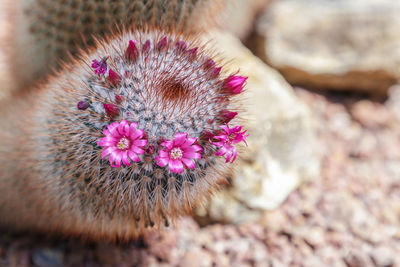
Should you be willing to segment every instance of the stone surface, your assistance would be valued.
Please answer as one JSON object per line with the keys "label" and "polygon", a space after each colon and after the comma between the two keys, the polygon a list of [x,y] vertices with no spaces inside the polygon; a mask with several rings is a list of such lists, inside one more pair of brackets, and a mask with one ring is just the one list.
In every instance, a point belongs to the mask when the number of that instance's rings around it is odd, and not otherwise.
{"label": "stone surface", "polygon": [[319,175],[319,166],[320,160],[314,133],[314,127],[311,114],[308,108],[295,96],[291,87],[276,71],[268,67],[241,44],[239,40],[227,33],[216,32],[211,35],[218,53],[227,59],[233,59],[228,67],[234,70],[240,69],[241,75],[249,76],[243,103],[247,114],[243,120],[250,135],[248,139],[248,148],[240,154],[242,159],[238,164],[231,180],[232,186],[215,195],[206,207],[207,211],[199,211],[199,215],[208,214],[212,220],[237,223],[256,219],[261,215],[262,211],[276,208],[284,201],[288,194],[296,188],[300,183]]}
{"label": "stone surface", "polygon": [[376,94],[386,94],[387,90],[400,76],[400,36],[398,32],[400,25],[400,2],[389,0],[357,0],[353,1],[343,0],[281,0],[269,5],[265,12],[257,23],[256,35],[252,43],[253,47],[257,54],[270,64],[280,70],[290,83],[316,88],[361,91]]}
{"label": "stone surface", "polygon": [[223,30],[227,31],[238,37],[243,40],[247,38],[251,33],[255,22],[257,17],[261,14],[263,10],[272,0],[230,0],[226,2],[222,11],[220,14],[219,23]]}

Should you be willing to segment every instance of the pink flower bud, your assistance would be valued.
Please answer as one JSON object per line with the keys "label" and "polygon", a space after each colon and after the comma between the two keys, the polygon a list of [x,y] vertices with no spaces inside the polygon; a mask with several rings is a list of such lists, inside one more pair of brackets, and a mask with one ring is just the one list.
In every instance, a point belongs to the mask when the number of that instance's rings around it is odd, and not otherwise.
{"label": "pink flower bud", "polygon": [[117,94],[116,96],[115,94],[115,100],[117,103],[121,103],[123,100],[123,96]]}
{"label": "pink flower bud", "polygon": [[129,44],[125,54],[127,60],[131,62],[136,61],[139,56],[139,52],[136,46],[136,41],[129,40]]}
{"label": "pink flower bud", "polygon": [[156,48],[158,49],[156,50],[161,50],[166,48],[167,44],[167,37],[162,38],[159,42],[158,41]]}
{"label": "pink flower bud", "polygon": [[245,83],[248,77],[239,76],[233,75],[232,75],[225,79],[225,87],[228,91],[229,92],[233,94],[238,94],[242,92],[243,90],[244,83]]}
{"label": "pink flower bud", "polygon": [[110,117],[114,117],[118,115],[119,115],[119,111],[118,107],[114,104],[110,103],[107,103],[103,104],[103,106],[107,115]]}
{"label": "pink flower bud", "polygon": [[90,105],[88,101],[79,101],[77,104],[77,108],[80,110],[86,110]]}
{"label": "pink flower bud", "polygon": [[115,86],[119,84],[121,80],[121,76],[115,72],[111,69],[109,69],[109,72],[108,79],[113,86]]}
{"label": "pink flower bud", "polygon": [[191,59],[195,59],[197,55],[197,53],[198,47],[194,47],[196,48],[189,49],[188,52],[187,50],[189,58]]}
{"label": "pink flower bud", "polygon": [[143,44],[142,49],[142,51],[145,53],[149,52],[150,48],[151,45],[149,40],[145,40],[147,41]]}
{"label": "pink flower bud", "polygon": [[224,123],[228,123],[239,114],[237,112],[233,112],[228,110],[222,110],[220,114],[222,122]]}
{"label": "pink flower bud", "polygon": [[176,45],[177,50],[181,51],[185,51],[187,47],[186,43],[183,41],[178,41],[177,40]]}

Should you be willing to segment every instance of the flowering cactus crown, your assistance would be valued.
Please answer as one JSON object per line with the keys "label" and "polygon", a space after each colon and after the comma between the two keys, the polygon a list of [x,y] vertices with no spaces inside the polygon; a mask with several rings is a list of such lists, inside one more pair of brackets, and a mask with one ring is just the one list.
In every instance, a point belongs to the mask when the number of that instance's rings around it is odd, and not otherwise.
{"label": "flowering cactus crown", "polygon": [[75,108],[78,118],[92,135],[82,140],[93,147],[90,164],[98,164],[99,168],[95,173],[81,168],[81,172],[92,175],[98,190],[111,191],[109,186],[118,186],[128,188],[132,206],[124,207],[124,212],[131,211],[136,220],[141,221],[146,225],[150,225],[161,220],[167,222],[169,218],[184,212],[209,193],[209,187],[216,184],[226,170],[228,165],[235,160],[237,154],[236,145],[247,137],[241,126],[232,124],[238,114],[236,105],[235,96],[243,91],[246,78],[233,74],[224,74],[220,66],[200,47],[195,45],[184,36],[154,30],[137,33],[126,34],[112,41],[84,59],[87,64],[87,72],[83,81],[86,87],[76,100]]}

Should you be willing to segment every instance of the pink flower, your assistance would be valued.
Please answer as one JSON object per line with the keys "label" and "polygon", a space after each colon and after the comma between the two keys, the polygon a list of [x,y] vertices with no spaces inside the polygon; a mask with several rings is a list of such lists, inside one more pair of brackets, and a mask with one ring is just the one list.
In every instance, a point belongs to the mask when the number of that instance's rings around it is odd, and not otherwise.
{"label": "pink flower", "polygon": [[134,122],[130,124],[125,120],[124,120],[120,122],[115,122],[109,125],[103,132],[106,137],[101,138],[97,144],[103,147],[102,154],[101,156],[103,160],[106,156],[109,156],[109,161],[112,167],[121,167],[121,162],[126,166],[131,166],[131,161],[138,162],[140,161],[139,155],[144,153],[143,147],[147,145],[147,140],[143,139],[144,134],[144,130],[137,129],[137,123]]}
{"label": "pink flower", "polygon": [[[199,145],[193,144],[198,140],[195,138],[188,138],[188,133],[175,133],[175,140],[169,140],[165,141],[160,144],[159,156],[155,158],[156,163],[161,167],[164,167],[168,165],[170,171],[178,174],[182,173],[185,167],[192,169],[195,169],[195,164],[194,159],[201,159],[201,153],[202,149]],[[162,145],[165,149],[160,149]]]}
{"label": "pink flower", "polygon": [[246,81],[248,77],[239,76],[233,75],[232,75],[225,79],[225,86],[228,91],[233,94],[238,94],[242,92],[243,90],[244,84]]}
{"label": "pink flower", "polygon": [[107,58],[105,57],[99,61],[96,60],[96,59],[92,61],[92,63],[91,67],[95,69],[94,72],[99,76],[106,73],[107,69],[107,61],[106,63]]}
{"label": "pink flower", "polygon": [[215,155],[220,156],[226,156],[226,163],[231,162],[231,163],[236,159],[237,153],[236,147],[232,144],[236,144],[242,141],[247,145],[245,139],[249,135],[245,135],[246,131],[241,132],[243,126],[237,126],[231,129],[227,124],[219,127],[223,129],[220,134],[213,137],[217,142],[213,142],[210,140],[212,144],[219,148]]}

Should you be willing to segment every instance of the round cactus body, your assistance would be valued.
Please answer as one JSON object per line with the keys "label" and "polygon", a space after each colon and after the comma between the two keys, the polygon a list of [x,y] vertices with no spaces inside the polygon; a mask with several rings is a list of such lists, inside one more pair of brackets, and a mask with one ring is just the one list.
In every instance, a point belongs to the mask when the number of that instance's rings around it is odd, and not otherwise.
{"label": "round cactus body", "polygon": [[237,125],[238,104],[234,97],[242,92],[246,78],[233,74],[226,74],[206,50],[184,35],[158,30],[147,29],[123,34],[113,39],[99,42],[96,50],[86,54],[52,78],[37,91],[32,104],[32,110],[19,126],[29,129],[29,136],[25,137],[24,149],[27,153],[21,160],[34,163],[24,179],[34,191],[27,194],[31,206],[24,216],[35,222],[42,229],[48,228],[92,237],[129,238],[138,234],[147,227],[167,225],[175,218],[189,211],[218,187],[218,181],[224,178],[237,154],[236,146],[247,137],[241,126]]}

